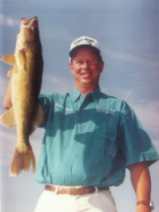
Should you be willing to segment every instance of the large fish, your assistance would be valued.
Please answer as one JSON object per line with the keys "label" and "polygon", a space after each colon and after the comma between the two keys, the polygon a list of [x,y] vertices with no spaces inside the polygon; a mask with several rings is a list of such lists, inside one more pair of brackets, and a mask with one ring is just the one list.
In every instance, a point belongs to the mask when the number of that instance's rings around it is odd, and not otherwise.
{"label": "large fish", "polygon": [[40,110],[38,106],[38,96],[40,91],[42,78],[43,66],[42,50],[39,33],[38,21],[37,17],[29,18],[22,18],[20,21],[20,29],[17,37],[15,51],[14,55],[10,55],[2,56],[0,59],[7,63],[13,65],[9,74],[10,78],[10,83],[9,83],[11,95],[11,101],[12,107],[0,116],[0,123],[4,124],[11,127],[15,124],[17,136],[16,148],[11,165],[11,175],[18,175],[21,170],[28,170],[32,164],[33,169],[35,169],[35,158],[29,141],[29,137],[34,127],[35,123],[39,117]]}

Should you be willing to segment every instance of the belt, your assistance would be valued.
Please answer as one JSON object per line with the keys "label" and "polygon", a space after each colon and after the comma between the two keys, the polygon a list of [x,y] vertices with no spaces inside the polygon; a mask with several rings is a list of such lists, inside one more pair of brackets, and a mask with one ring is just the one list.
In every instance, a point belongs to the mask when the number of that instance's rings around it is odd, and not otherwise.
{"label": "belt", "polygon": [[95,187],[91,186],[83,187],[84,186],[79,187],[63,186],[49,185],[45,185],[45,190],[55,192],[57,194],[62,194],[77,195],[82,195],[86,194],[93,193],[96,191],[101,191],[110,189],[107,187]]}

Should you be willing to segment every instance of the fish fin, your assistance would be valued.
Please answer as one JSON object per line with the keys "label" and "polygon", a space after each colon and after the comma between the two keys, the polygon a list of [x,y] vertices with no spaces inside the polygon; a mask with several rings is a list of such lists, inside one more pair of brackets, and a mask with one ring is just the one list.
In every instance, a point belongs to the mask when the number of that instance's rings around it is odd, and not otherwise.
{"label": "fish fin", "polygon": [[11,65],[15,64],[15,58],[13,54],[9,54],[1,56],[0,55],[0,60],[7,64]]}
{"label": "fish fin", "polygon": [[22,49],[18,51],[16,55],[16,64],[18,68],[18,69],[26,71],[27,69],[27,65],[26,54],[25,50],[26,51],[25,49]]}
{"label": "fish fin", "polygon": [[16,149],[14,153],[13,158],[11,163],[10,174],[12,176],[16,176],[22,171],[28,171],[31,166],[32,166],[33,171],[35,171],[36,164],[35,159],[35,157],[31,146],[30,144],[25,152],[23,152],[19,151],[16,147]]}
{"label": "fish fin", "polygon": [[16,124],[15,123],[14,115],[13,108],[11,108],[5,112],[4,113],[0,115],[0,124],[4,125],[5,126],[10,128],[15,127]]}
{"label": "fish fin", "polygon": [[37,113],[36,111],[35,119],[33,124],[34,128],[38,126],[40,126],[44,123],[45,119],[45,114],[43,109],[41,105],[39,104],[38,103]]}

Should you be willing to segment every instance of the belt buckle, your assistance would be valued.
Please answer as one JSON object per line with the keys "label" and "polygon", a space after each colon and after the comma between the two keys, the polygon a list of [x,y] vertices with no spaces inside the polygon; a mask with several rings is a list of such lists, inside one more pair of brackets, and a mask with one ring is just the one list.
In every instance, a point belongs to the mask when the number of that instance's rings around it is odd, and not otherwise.
{"label": "belt buckle", "polygon": [[60,188],[56,186],[55,185],[54,190],[55,188],[54,193],[58,194],[59,189]]}
{"label": "belt buckle", "polygon": [[99,190],[99,188],[95,186],[94,189],[94,191],[96,194]]}

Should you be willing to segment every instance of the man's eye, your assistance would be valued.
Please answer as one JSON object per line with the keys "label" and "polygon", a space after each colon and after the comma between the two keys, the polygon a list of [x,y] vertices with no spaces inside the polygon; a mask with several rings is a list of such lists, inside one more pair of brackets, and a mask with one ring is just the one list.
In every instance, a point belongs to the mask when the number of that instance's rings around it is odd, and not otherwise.
{"label": "man's eye", "polygon": [[77,64],[81,64],[85,63],[81,60],[76,61]]}
{"label": "man's eye", "polygon": [[83,65],[85,63],[91,66],[92,65],[97,65],[97,61],[86,61],[80,60],[76,60],[76,64],[81,65]]}

